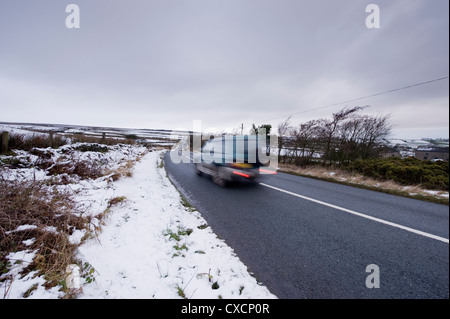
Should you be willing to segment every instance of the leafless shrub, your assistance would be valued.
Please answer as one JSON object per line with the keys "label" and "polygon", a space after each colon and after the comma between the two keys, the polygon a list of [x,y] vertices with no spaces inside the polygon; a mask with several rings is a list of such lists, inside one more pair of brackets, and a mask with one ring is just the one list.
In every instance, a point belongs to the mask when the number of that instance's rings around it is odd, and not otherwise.
{"label": "leafless shrub", "polygon": [[[290,126],[289,119],[278,125],[278,131],[280,135],[279,142],[279,148],[280,162],[298,165],[305,165],[315,163],[319,161],[324,165],[329,165],[339,163],[348,163],[358,159],[378,158],[384,149],[383,142],[391,133],[392,127],[389,121],[391,115],[362,115],[358,113],[368,106],[356,106],[352,108],[345,108],[333,114],[330,119],[326,118],[308,121],[297,126]],[[282,155],[282,149],[286,152]]]}

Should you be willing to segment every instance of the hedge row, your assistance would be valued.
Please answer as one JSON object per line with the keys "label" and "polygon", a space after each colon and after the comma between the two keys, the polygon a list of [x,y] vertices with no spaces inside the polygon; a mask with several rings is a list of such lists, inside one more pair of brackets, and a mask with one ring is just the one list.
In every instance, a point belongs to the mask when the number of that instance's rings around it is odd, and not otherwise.
{"label": "hedge row", "polygon": [[401,159],[397,158],[380,158],[374,159],[357,160],[347,164],[343,168],[353,172],[356,172],[368,177],[384,180],[392,180],[403,185],[421,185],[425,188],[439,190],[449,190],[449,162],[440,162],[424,161],[412,158]]}

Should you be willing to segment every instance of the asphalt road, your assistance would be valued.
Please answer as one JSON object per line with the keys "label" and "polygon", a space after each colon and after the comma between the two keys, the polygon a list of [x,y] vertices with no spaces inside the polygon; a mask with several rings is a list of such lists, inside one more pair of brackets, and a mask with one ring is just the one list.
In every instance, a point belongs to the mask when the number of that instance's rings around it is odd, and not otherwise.
{"label": "asphalt road", "polygon": [[[265,177],[258,183],[233,184],[226,188],[220,188],[205,176],[199,177],[195,173],[193,164],[174,164],[166,153],[164,164],[169,177],[182,194],[196,207],[216,234],[230,245],[242,261],[269,290],[280,298],[432,298],[449,298],[449,207],[445,206],[282,173]],[[367,288],[366,281],[371,285],[379,283],[379,288]]]}

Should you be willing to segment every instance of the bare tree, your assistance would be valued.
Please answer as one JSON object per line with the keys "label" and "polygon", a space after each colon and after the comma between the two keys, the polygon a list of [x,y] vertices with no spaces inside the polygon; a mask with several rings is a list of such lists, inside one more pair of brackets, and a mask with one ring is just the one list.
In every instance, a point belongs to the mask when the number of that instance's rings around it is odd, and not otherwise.
{"label": "bare tree", "polygon": [[344,163],[359,159],[378,157],[383,150],[383,141],[390,135],[392,128],[389,122],[390,115],[383,115],[379,114],[375,116],[357,114],[367,106],[356,106],[352,108],[345,108],[338,112],[333,114],[331,119],[326,119],[312,120],[292,128],[289,122],[290,118],[278,125],[279,141],[279,157],[281,154],[281,150],[285,149],[287,154],[283,158],[285,162],[288,157],[289,162],[299,165],[311,163],[314,159],[319,154],[321,158],[322,164]]}
{"label": "bare tree", "polygon": [[336,113],[333,113],[331,121],[326,119],[320,120],[322,125],[322,131],[321,133],[323,141],[323,161],[324,165],[327,161],[331,162],[334,154],[335,148],[333,147],[333,143],[336,139],[336,134],[338,130],[339,126],[343,121],[347,119],[353,114],[361,110],[366,107],[355,106],[355,107],[348,109],[344,109]]}
{"label": "bare tree", "polygon": [[389,122],[390,115],[376,115],[378,116],[360,115],[354,114],[351,118],[341,124],[339,130],[338,139],[339,143],[337,147],[337,160],[340,162],[346,162],[361,158],[362,159],[371,158],[379,156],[381,151],[383,151],[382,143],[385,138],[389,136],[392,128]]}
{"label": "bare tree", "polygon": [[291,117],[290,115],[286,120],[278,125],[278,157],[280,157],[281,153],[281,151],[285,145],[286,139],[287,141],[289,131],[292,129],[290,125],[290,121]]}
{"label": "bare tree", "polygon": [[294,140],[295,162],[297,165],[310,163],[318,149],[318,145],[320,133],[319,121],[312,120],[300,125],[297,129],[293,131]]}
{"label": "bare tree", "polygon": [[383,149],[382,145],[383,140],[387,138],[391,134],[392,126],[389,122],[390,114],[385,115],[377,114],[379,115],[370,117],[368,116],[364,118],[363,127],[364,125],[364,136],[361,145],[361,152],[360,157],[364,159],[365,158],[377,157]]}

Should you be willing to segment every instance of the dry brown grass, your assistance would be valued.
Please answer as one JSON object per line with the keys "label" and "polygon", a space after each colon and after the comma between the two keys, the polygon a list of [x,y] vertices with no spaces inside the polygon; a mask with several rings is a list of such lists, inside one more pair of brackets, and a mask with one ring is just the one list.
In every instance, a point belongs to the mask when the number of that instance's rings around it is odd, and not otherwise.
{"label": "dry brown grass", "polygon": [[77,161],[73,161],[62,163],[56,163],[50,167],[49,166],[48,173],[50,175],[62,175],[60,174],[78,175],[82,179],[95,179],[104,175],[102,171],[101,166],[94,162],[85,160],[79,160]]}
{"label": "dry brown grass", "polygon": [[[6,256],[11,252],[27,250],[36,251],[33,262],[23,269],[20,275],[24,276],[32,271],[37,270],[39,275],[44,275],[47,281],[46,288],[54,287],[64,279],[64,272],[67,265],[74,262],[74,256],[77,246],[69,242],[69,237],[76,229],[84,229],[89,222],[88,219],[75,214],[76,210],[75,204],[69,194],[48,189],[42,184],[37,182],[11,181],[0,180],[0,249],[2,272],[6,272],[7,268]],[[20,225],[32,225],[27,230],[17,230]],[[12,280],[15,278],[5,278],[2,280]],[[28,241],[27,245],[24,241]]]}
{"label": "dry brown grass", "polygon": [[26,136],[22,134],[16,133],[11,133],[9,136],[9,149],[17,149],[29,151],[34,148],[46,148],[50,146],[54,148],[57,148],[68,143],[67,138],[59,134],[54,134],[51,143],[50,141],[50,137],[42,134],[34,134],[30,136]]}
{"label": "dry brown grass", "polygon": [[[80,262],[75,258],[78,245],[70,242],[70,236],[77,230],[83,230],[84,234],[81,243],[101,232],[102,220],[109,212],[112,207],[124,201],[126,197],[116,197],[109,200],[107,209],[102,213],[94,216],[83,214],[77,207],[83,207],[74,201],[72,193],[62,191],[57,189],[65,189],[70,190],[70,188],[61,188],[55,185],[67,184],[85,179],[94,179],[108,175],[112,176],[111,180],[132,176],[135,163],[140,160],[140,156],[132,160],[123,160],[119,163],[118,167],[107,169],[108,163],[104,161],[85,159],[79,159],[72,150],[65,149],[55,162],[54,151],[50,149],[31,148],[30,153],[39,157],[33,164],[36,168],[47,171],[49,178],[41,181],[27,180],[18,180],[10,181],[0,177],[0,279],[6,287],[10,287],[13,281],[35,271],[34,276],[43,276],[46,281],[45,288],[61,286],[67,297],[71,294],[64,285],[67,265]],[[76,152],[108,152],[108,148],[104,145],[94,144],[83,144],[75,147]],[[34,257],[31,263],[27,264],[19,260],[10,260],[9,254],[22,251],[34,252]],[[0,163],[0,170],[6,170],[20,168],[20,160],[7,160]],[[15,262],[21,264],[19,276],[10,271]],[[36,288],[32,286],[23,296],[31,295]],[[32,164],[26,163],[28,168]]]}
{"label": "dry brown grass", "polygon": [[141,161],[140,160],[139,156],[136,160],[128,160],[121,162],[119,167],[114,169],[107,169],[104,173],[104,175],[111,175],[112,181],[116,181],[124,177],[132,177],[133,175],[133,170],[134,166],[137,161]]}

